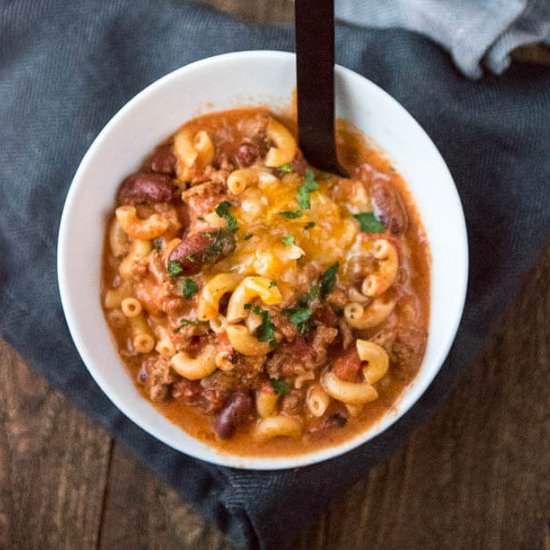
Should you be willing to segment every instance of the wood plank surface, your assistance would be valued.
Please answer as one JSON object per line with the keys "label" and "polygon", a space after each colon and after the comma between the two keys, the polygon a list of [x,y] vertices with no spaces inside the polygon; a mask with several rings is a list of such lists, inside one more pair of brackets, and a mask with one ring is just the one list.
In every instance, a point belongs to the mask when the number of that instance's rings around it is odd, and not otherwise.
{"label": "wood plank surface", "polygon": [[[450,550],[501,549],[550,550],[550,255],[548,251],[480,362],[471,366],[449,399],[432,419],[414,433],[405,447],[365,475],[365,479],[328,506],[327,512],[306,530],[292,547],[298,550],[322,549],[331,550]],[[229,550],[220,532],[141,465],[23,363],[14,351],[0,340],[0,549],[35,550],[202,549]],[[263,22],[292,20],[292,0],[206,0],[210,4],[243,17]],[[536,48],[519,51],[517,60],[544,63],[550,49]]]}
{"label": "wood plank surface", "polygon": [[44,380],[32,372],[4,342],[0,341],[0,549],[46,549],[65,550],[96,548],[101,523],[105,490],[112,443],[110,437],[97,427],[57,392],[49,388]]}

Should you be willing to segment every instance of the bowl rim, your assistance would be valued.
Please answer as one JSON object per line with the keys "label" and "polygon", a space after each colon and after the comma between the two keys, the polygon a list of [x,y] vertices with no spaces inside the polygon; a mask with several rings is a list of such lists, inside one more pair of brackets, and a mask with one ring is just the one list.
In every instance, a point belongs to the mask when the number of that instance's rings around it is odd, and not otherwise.
{"label": "bowl rim", "polygon": [[[153,437],[177,451],[206,462],[222,466],[251,470],[278,470],[307,466],[340,456],[370,441],[385,432],[401,418],[407,414],[420,399],[441,369],[453,343],[462,318],[468,285],[469,257],[467,231],[463,209],[455,182],[444,159],[427,133],[411,114],[391,95],[369,79],[344,66],[336,65],[334,70],[346,80],[355,81],[373,88],[392,104],[401,117],[408,119],[424,137],[428,148],[432,149],[433,158],[437,158],[447,177],[446,183],[452,198],[451,208],[457,216],[462,259],[460,263],[462,271],[459,275],[460,285],[455,289],[459,298],[453,316],[449,321],[445,339],[438,345],[437,352],[431,363],[435,365],[423,380],[410,389],[416,394],[406,406],[400,407],[397,413],[392,415],[386,413],[377,422],[338,444],[297,454],[283,456],[239,455],[217,449],[185,432],[187,436],[201,443],[199,447],[190,450],[158,432],[152,422],[134,412],[127,402],[118,396],[116,390],[112,390],[109,380],[95,366],[95,361],[86,343],[86,336],[79,331],[74,320],[79,313],[68,290],[68,271],[67,250],[70,237],[69,224],[69,215],[78,197],[78,191],[82,176],[92,162],[105,137],[127,114],[159,89],[181,76],[200,68],[230,60],[262,59],[267,62],[276,59],[295,59],[295,53],[275,50],[247,50],[211,56],[191,63],[174,70],[151,83],[122,106],[101,130],[85,153],[71,182],[64,204],[58,234],[57,260],[58,284],[62,307],[71,336],[82,360],[92,377],[104,393],[120,412]],[[136,392],[136,399],[144,398]]]}

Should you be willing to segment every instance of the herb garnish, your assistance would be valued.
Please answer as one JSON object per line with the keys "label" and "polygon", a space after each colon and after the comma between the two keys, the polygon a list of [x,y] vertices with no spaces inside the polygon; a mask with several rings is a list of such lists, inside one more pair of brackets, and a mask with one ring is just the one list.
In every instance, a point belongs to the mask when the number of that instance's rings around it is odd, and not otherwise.
{"label": "herb garnish", "polygon": [[337,273],[339,268],[339,264],[335,263],[322,274],[320,278],[320,294],[322,298],[326,297],[333,289],[335,285]]}
{"label": "herb garnish", "polygon": [[290,321],[297,329],[300,334],[304,334],[306,332],[308,325],[308,321],[313,313],[313,311],[306,307],[299,307],[290,309],[284,311],[285,315],[287,315]]}
{"label": "herb garnish", "polygon": [[191,278],[187,278],[183,280],[181,290],[183,297],[189,299],[198,292],[198,286],[196,282]]}
{"label": "herb garnish", "polygon": [[208,321],[184,319],[180,321],[180,325],[174,329],[174,333],[177,333],[184,328],[188,326],[197,326],[208,323]]}
{"label": "herb garnish", "polygon": [[361,231],[367,233],[377,233],[385,231],[385,227],[383,223],[379,220],[373,212],[362,212],[364,213],[355,214],[354,217],[359,222]]}
{"label": "herb garnish", "polygon": [[304,179],[302,185],[298,188],[297,199],[298,205],[303,209],[310,209],[311,207],[310,198],[309,194],[314,191],[318,190],[319,186],[315,179],[315,175],[311,169],[307,169],[305,173]]}
{"label": "herb garnish", "polygon": [[218,216],[226,220],[228,229],[232,232],[236,232],[238,229],[238,225],[236,220],[233,215],[228,211],[233,205],[228,201],[223,201],[216,207],[215,211]]}
{"label": "herb garnish", "polygon": [[283,396],[288,394],[290,390],[289,391],[289,386],[287,382],[283,379],[279,379],[275,380],[270,380],[271,385],[276,393]]}
{"label": "herb garnish", "polygon": [[172,260],[168,262],[167,271],[170,277],[174,277],[178,275],[183,272],[183,267],[181,263],[176,260]]}
{"label": "herb garnish", "polygon": [[256,305],[252,307],[252,311],[257,315],[261,317],[262,322],[256,331],[256,337],[259,341],[264,342],[269,342],[272,347],[277,343],[275,336],[275,327],[272,321],[268,311],[263,309]]}
{"label": "herb garnish", "polygon": [[315,227],[316,223],[312,221],[309,222],[308,222],[304,225],[304,229],[306,229],[307,230],[312,228]]}
{"label": "herb garnish", "polygon": [[289,234],[290,235],[285,235],[282,239],[282,243],[286,246],[293,246],[291,245],[295,244],[295,240],[294,236]]}
{"label": "herb garnish", "polygon": [[248,240],[252,238],[253,236],[253,234],[251,233],[247,234],[243,237],[243,240]]}
{"label": "herb garnish", "polygon": [[297,210],[293,211],[283,211],[279,212],[279,215],[287,219],[295,219],[300,218],[303,214],[304,213],[300,210]]}
{"label": "herb garnish", "polygon": [[268,286],[268,288],[272,288],[277,286],[277,284],[275,280],[271,280]]}
{"label": "herb garnish", "polygon": [[161,250],[162,248],[163,243],[163,239],[159,238],[155,238],[157,239],[154,239],[153,244],[154,248],[157,252]]}
{"label": "herb garnish", "polygon": [[286,163],[279,167],[278,168],[279,171],[285,174],[292,172],[293,172],[293,167],[291,163]]}

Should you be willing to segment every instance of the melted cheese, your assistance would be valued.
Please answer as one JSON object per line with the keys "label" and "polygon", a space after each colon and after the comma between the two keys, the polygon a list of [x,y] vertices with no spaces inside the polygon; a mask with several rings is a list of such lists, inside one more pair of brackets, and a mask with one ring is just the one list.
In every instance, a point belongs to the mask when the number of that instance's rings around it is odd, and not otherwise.
{"label": "melted cheese", "polygon": [[[331,197],[329,189],[336,179],[318,180],[319,190],[310,193],[311,209],[301,209],[297,201],[297,192],[304,179],[292,172],[280,178],[261,178],[257,186],[249,187],[238,196],[238,205],[231,208],[231,212],[238,222],[237,245],[235,252],[212,268],[212,272],[233,272],[245,275],[257,274],[274,280],[282,289],[288,300],[313,282],[312,275],[316,276],[337,261],[342,265],[360,230],[345,204],[337,204]],[[289,219],[281,215],[282,212],[291,212],[302,211],[301,217]],[[314,227],[306,227],[313,222]],[[244,239],[248,235],[253,235],[248,239]]]}

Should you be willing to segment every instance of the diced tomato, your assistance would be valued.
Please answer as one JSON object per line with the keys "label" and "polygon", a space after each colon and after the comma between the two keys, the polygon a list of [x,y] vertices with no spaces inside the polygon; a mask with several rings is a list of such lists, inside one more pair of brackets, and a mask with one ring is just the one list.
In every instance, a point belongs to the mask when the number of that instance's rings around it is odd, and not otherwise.
{"label": "diced tomato", "polygon": [[343,380],[352,382],[356,380],[358,374],[361,368],[361,361],[355,347],[352,347],[336,360],[334,364],[333,371],[337,377]]}

